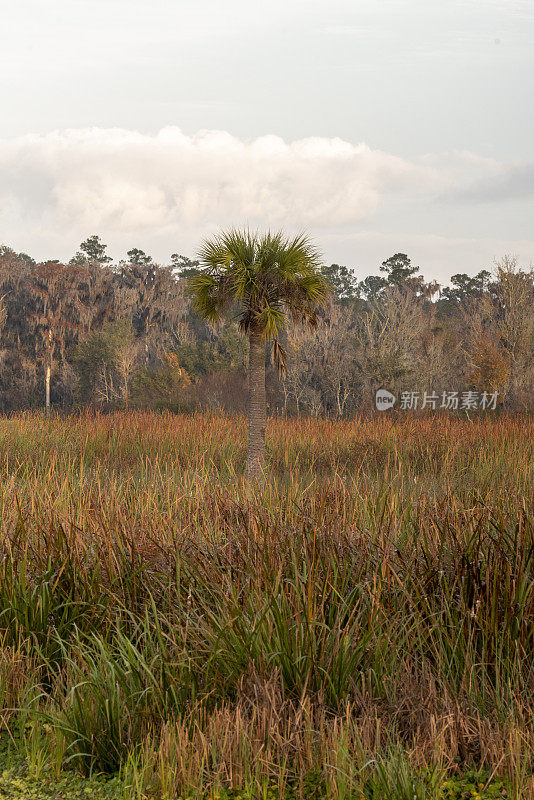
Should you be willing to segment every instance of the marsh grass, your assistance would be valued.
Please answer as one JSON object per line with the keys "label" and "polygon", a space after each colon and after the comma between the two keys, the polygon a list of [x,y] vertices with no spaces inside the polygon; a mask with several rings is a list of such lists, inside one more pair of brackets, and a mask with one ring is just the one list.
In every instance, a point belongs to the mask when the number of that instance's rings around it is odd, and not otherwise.
{"label": "marsh grass", "polygon": [[120,772],[125,796],[169,798],[228,793],[245,797],[438,798],[464,773],[504,778],[508,798],[533,797],[534,617],[533,439],[531,420],[522,417],[474,420],[434,417],[335,422],[319,420],[272,420],[269,425],[270,478],[260,492],[243,482],[245,420],[211,415],[178,416],[134,413],[105,415],[87,414],[46,420],[35,414],[2,419],[0,426],[0,507],[2,515],[0,582],[0,715],[5,735],[20,749],[36,774],[66,764],[84,774]]}

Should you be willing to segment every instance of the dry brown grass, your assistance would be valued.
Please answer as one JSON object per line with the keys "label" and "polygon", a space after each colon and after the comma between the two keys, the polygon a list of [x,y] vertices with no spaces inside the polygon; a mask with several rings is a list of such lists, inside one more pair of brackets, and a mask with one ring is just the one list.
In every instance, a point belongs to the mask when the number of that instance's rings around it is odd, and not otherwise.
{"label": "dry brown grass", "polygon": [[[261,493],[242,482],[245,425],[241,418],[133,413],[46,420],[33,414],[1,420],[0,435],[3,571],[0,583],[0,619],[4,640],[0,669],[4,726],[13,732],[17,705],[51,725],[42,747],[50,740],[82,770],[123,768],[128,782],[159,797],[248,785],[260,796],[269,783],[305,795],[312,774],[318,791],[333,797],[360,797],[377,759],[392,764],[402,757],[412,771],[463,771],[471,765],[509,777],[515,798],[533,797],[534,628],[533,425],[528,418],[465,420],[437,417],[332,422],[317,420],[273,420],[268,430],[271,475]],[[112,698],[112,725],[102,715],[102,698]],[[28,697],[40,694],[29,712]]]}

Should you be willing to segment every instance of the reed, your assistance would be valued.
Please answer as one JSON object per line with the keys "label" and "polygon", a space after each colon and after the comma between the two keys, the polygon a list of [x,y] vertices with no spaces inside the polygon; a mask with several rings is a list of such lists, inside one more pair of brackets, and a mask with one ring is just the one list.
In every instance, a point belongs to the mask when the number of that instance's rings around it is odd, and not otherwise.
{"label": "reed", "polygon": [[86,412],[61,418],[24,414],[0,420],[0,549],[0,713],[4,737],[22,750],[35,773],[47,767],[76,769],[83,774],[118,773],[126,797],[234,797],[433,798],[462,797],[459,780],[470,774],[481,792],[499,791],[517,799],[533,797],[534,625],[533,424],[529,418],[383,417],[348,421],[270,419],[268,427],[269,477],[260,491],[241,480],[245,461],[245,420],[237,417],[132,412],[103,415]]}

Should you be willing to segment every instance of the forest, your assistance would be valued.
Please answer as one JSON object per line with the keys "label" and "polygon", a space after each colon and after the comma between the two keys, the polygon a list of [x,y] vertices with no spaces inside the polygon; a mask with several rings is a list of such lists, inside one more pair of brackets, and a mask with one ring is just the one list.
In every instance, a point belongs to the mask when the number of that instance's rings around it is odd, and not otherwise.
{"label": "forest", "polygon": [[[5,412],[44,408],[67,412],[87,405],[108,410],[125,408],[243,412],[246,406],[248,345],[230,311],[221,323],[211,327],[194,313],[187,292],[187,280],[196,274],[198,261],[176,253],[162,266],[139,248],[128,250],[126,259],[114,263],[98,235],[88,237],[68,263],[51,260],[40,263],[6,245],[0,247],[0,411]],[[396,253],[379,265],[375,273],[359,281],[352,267],[335,264],[322,268],[331,288],[329,302],[314,330],[293,324],[283,335],[288,364],[285,373],[280,375],[268,350],[267,402],[269,414],[350,417],[373,410],[375,391],[383,387],[400,396],[437,397],[431,408],[463,408],[445,398],[492,393],[495,408],[512,412],[532,410],[534,377],[534,271],[507,254],[473,276],[460,272],[453,274],[448,287],[427,281],[405,253]]]}

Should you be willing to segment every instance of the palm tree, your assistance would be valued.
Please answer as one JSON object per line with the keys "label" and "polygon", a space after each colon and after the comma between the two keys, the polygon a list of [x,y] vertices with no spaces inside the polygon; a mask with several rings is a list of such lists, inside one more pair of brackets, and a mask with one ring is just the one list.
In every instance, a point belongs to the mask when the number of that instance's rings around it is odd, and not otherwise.
{"label": "palm tree", "polygon": [[261,234],[247,230],[230,229],[206,240],[199,254],[200,270],[188,280],[188,292],[191,297],[194,309],[208,322],[215,323],[223,311],[231,306],[236,307],[241,331],[248,336],[250,347],[249,357],[248,442],[247,473],[249,478],[260,480],[263,475],[265,460],[266,399],[265,394],[265,341],[272,341],[275,362],[282,375],[286,364],[285,352],[279,340],[280,333],[289,315],[294,321],[312,326],[317,325],[317,309],[326,303],[329,286],[321,270],[321,255],[306,235],[289,238],[281,232]]}

